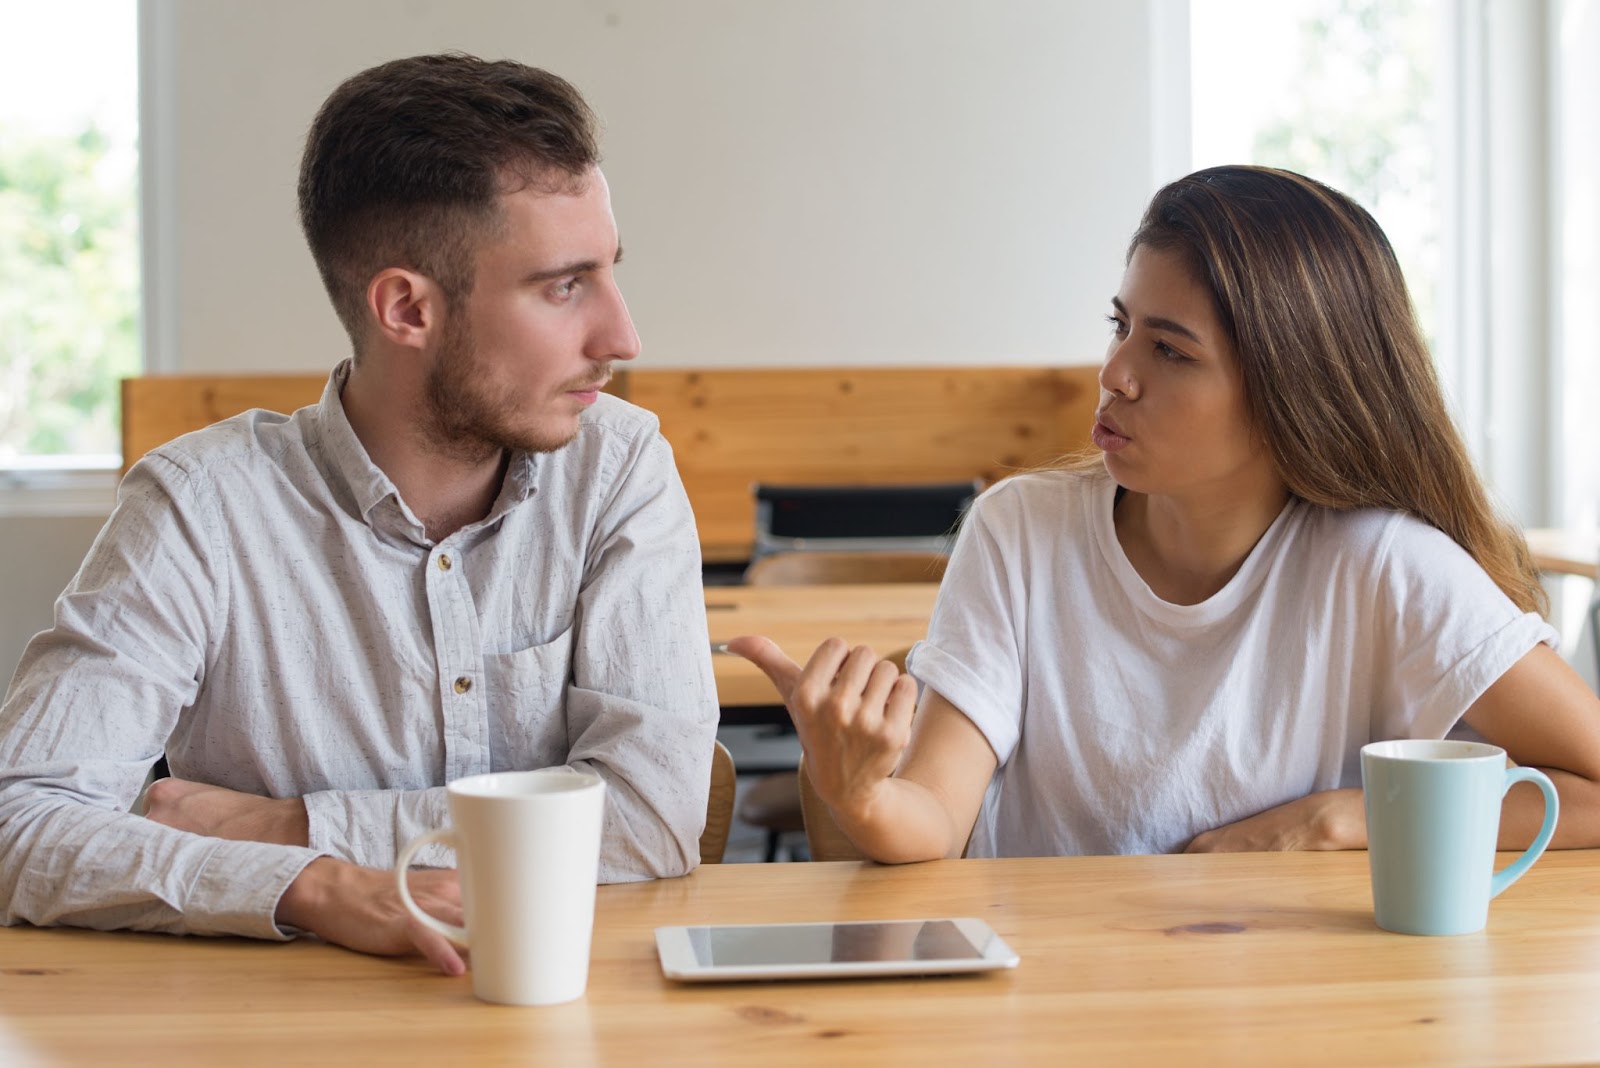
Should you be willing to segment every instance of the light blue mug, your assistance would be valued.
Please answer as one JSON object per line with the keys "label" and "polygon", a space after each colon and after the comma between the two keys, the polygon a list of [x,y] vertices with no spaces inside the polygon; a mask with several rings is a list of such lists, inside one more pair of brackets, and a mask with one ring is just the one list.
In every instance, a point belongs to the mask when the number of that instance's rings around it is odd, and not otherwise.
{"label": "light blue mug", "polygon": [[[1560,802],[1548,776],[1532,767],[1507,767],[1505,750],[1492,745],[1463,741],[1410,739],[1370,743],[1360,750],[1376,925],[1392,932],[1425,935],[1467,934],[1483,929],[1487,921],[1488,904],[1530,868],[1547,846],[1557,823]],[[1493,871],[1503,796],[1511,785],[1525,780],[1539,786],[1546,802],[1543,823],[1530,848],[1502,871]]]}

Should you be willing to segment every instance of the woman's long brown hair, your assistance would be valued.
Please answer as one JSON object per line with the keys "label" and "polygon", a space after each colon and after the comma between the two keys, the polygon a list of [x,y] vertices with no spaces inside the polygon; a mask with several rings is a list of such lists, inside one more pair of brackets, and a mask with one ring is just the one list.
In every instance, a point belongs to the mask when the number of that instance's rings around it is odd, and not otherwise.
{"label": "woman's long brown hair", "polygon": [[1247,409],[1289,491],[1310,503],[1338,510],[1372,507],[1404,511],[1438,528],[1462,546],[1520,609],[1543,613],[1548,603],[1521,532],[1496,513],[1449,413],[1394,252],[1376,221],[1351,198],[1292,171],[1229,165],[1203,170],[1167,185],[1153,198],[1130,244],[1129,257],[1140,246],[1183,254],[1211,293],[1241,365]]}

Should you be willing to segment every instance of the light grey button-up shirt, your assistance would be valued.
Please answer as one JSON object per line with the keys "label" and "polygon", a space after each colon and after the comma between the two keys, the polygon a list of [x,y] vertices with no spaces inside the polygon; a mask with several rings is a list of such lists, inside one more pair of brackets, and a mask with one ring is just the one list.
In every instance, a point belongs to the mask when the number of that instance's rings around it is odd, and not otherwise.
{"label": "light grey button-up shirt", "polygon": [[[697,864],[717,714],[693,514],[654,416],[606,395],[584,414],[577,439],[556,453],[514,456],[489,516],[435,543],[355,437],[339,398],[348,367],[340,365],[320,402],[289,417],[255,410],[156,449],[124,478],[116,508],[56,609],[54,626],[30,642],[0,713],[0,921],[283,937],[272,918],[282,891],[320,853],[387,867],[410,837],[448,822],[444,782],[475,773],[567,765],[596,771],[609,784],[600,877],[607,882],[682,874]],[[311,848],[225,841],[170,829],[129,813],[151,765],[165,750],[173,775],[268,797],[304,796]],[[431,852],[426,863],[451,864],[449,853]]]}

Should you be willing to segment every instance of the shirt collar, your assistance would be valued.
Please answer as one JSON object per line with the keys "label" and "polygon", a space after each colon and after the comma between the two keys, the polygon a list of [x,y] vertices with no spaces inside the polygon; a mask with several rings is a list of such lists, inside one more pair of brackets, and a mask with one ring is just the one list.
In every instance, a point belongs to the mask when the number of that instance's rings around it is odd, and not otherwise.
{"label": "shirt collar", "polygon": [[[312,417],[328,474],[335,487],[348,493],[363,521],[370,526],[385,526],[410,539],[425,544],[429,543],[422,523],[410,509],[389,477],[374,464],[350,423],[342,405],[342,393],[353,363],[347,357],[334,368]],[[511,456],[500,492],[486,519],[463,529],[489,525],[537,492],[538,455],[520,451]]]}

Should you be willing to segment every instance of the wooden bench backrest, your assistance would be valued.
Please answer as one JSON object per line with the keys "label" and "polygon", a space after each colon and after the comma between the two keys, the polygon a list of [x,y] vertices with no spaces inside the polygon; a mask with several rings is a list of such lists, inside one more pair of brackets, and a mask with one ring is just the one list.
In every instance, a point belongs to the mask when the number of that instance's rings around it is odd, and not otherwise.
{"label": "wooden bench backrest", "polygon": [[736,560],[748,556],[754,529],[753,482],[855,484],[951,481],[977,477],[992,481],[1088,445],[1098,393],[1097,368],[919,367],[909,368],[674,371],[631,372],[628,399],[658,414],[694,508],[703,551],[708,560]]}
{"label": "wooden bench backrest", "polygon": [[[610,390],[656,413],[672,448],[697,518],[703,551],[708,560],[738,560],[748,556],[754,528],[753,483],[873,484],[955,480],[977,477],[992,481],[1087,445],[1097,395],[1096,367],[910,367],[892,368],[681,371],[646,369],[618,373]],[[123,471],[144,453],[180,435],[255,407],[287,412],[319,400],[326,375],[154,375],[123,380]]]}
{"label": "wooden bench backrest", "polygon": [[125,473],[145,453],[177,437],[256,407],[286,414],[319,400],[327,379],[327,374],[241,376],[221,375],[154,375],[129,378],[122,380],[122,469]]}

